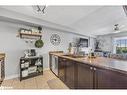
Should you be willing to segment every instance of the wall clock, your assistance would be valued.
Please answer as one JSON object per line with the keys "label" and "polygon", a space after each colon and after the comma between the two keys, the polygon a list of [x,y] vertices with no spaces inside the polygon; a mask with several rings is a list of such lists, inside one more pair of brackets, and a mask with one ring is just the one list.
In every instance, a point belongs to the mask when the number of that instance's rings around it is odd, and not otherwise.
{"label": "wall clock", "polygon": [[57,34],[52,34],[52,36],[50,38],[50,42],[54,45],[56,46],[60,44],[61,40],[59,35]]}

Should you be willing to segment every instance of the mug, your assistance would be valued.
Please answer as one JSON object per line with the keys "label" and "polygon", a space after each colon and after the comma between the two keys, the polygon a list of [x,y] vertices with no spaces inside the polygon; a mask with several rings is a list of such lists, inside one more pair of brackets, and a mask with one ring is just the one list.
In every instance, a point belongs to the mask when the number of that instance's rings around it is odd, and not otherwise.
{"label": "mug", "polygon": [[21,68],[24,68],[26,66],[23,64],[21,64]]}

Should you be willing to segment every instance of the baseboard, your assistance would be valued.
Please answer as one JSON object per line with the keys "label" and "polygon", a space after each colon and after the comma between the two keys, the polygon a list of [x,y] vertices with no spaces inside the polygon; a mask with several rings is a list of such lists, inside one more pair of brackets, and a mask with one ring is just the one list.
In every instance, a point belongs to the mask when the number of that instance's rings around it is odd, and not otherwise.
{"label": "baseboard", "polygon": [[[20,77],[19,76],[19,74],[13,74],[15,75],[6,76],[4,80],[12,79]],[[50,68],[44,68],[43,71],[50,70]]]}
{"label": "baseboard", "polygon": [[43,71],[50,70],[50,68],[44,68]]}
{"label": "baseboard", "polygon": [[19,74],[13,74],[15,75],[6,76],[4,80],[12,79],[20,77],[19,76]]}

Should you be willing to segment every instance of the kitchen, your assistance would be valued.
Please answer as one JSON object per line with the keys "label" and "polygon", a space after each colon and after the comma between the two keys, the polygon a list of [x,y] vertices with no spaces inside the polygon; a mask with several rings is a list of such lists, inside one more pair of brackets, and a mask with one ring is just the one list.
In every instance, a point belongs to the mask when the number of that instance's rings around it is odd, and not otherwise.
{"label": "kitchen", "polygon": [[[127,41],[126,24],[127,20],[126,11],[126,6],[24,6],[0,6],[0,44],[1,42],[0,51],[0,55],[5,54],[1,56],[4,60],[4,66],[2,66],[2,79],[1,87],[6,87],[9,89],[126,89],[127,87],[127,69],[126,71],[127,65],[126,66],[127,59],[126,52],[127,44],[126,46]],[[33,72],[36,73],[33,76]],[[39,10],[42,9],[41,13]],[[58,13],[58,15],[55,14]]]}

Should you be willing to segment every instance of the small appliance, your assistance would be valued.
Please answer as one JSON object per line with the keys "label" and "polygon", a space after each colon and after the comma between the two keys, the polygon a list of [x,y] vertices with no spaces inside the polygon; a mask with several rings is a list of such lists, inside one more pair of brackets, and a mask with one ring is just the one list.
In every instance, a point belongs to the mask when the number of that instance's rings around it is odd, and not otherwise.
{"label": "small appliance", "polygon": [[24,55],[25,53],[25,57],[36,56],[36,50],[34,49],[27,49],[29,50],[25,50]]}

